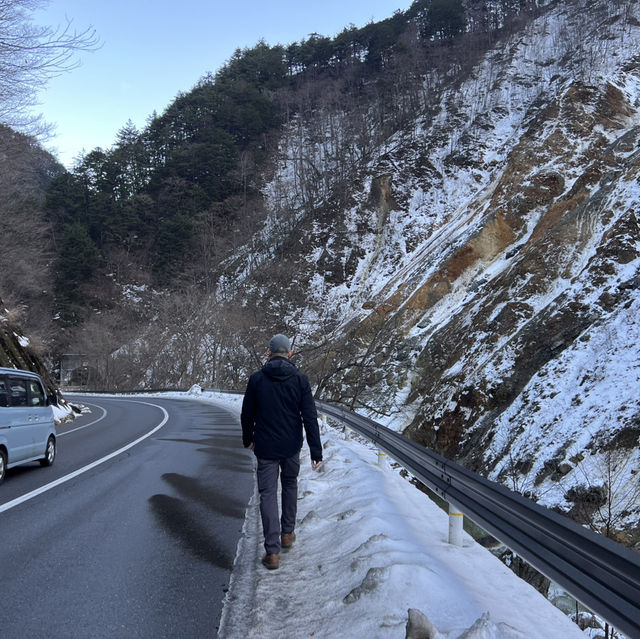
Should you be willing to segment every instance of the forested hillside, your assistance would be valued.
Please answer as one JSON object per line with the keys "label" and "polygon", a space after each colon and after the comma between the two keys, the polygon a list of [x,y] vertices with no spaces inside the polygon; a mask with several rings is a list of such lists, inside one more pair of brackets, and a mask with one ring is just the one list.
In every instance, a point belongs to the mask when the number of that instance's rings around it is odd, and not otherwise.
{"label": "forested hillside", "polygon": [[[247,267],[252,271],[263,252],[262,242],[273,241],[260,232],[270,206],[277,201],[276,221],[285,235],[295,226],[302,212],[316,206],[329,191],[339,207],[348,205],[354,178],[385,138],[412,122],[417,110],[426,109],[441,76],[452,74],[452,80],[466,72],[498,36],[508,33],[538,12],[537,2],[457,2],[423,0],[383,21],[360,28],[349,27],[333,39],[315,33],[307,40],[284,47],[260,43],[248,50],[236,51],[225,66],[214,74],[207,74],[192,90],[180,95],[161,115],[153,114],[143,132],[126,122],[110,149],[93,149],[68,173],[58,176],[49,187],[45,210],[57,251],[53,272],[58,322],[65,330],[53,351],[67,350],[76,339],[92,342],[96,332],[114,337],[100,348],[112,351],[131,338],[137,325],[147,326],[147,312],[163,314],[172,303],[150,291],[177,290],[189,300],[204,294],[219,294],[232,306],[235,296],[226,289],[228,270],[234,259],[249,250]],[[302,136],[302,125],[319,113],[333,112],[340,125],[318,135],[330,135],[337,164],[328,170],[313,154],[314,139],[304,141],[311,149],[291,148],[286,151],[299,154],[294,169],[302,200],[285,191],[269,197],[265,191],[277,169],[283,128],[297,127]],[[127,300],[145,299],[145,312]],[[132,384],[131,376],[114,382]]]}
{"label": "forested hillside", "polygon": [[[140,131],[125,123],[111,149],[93,149],[70,172],[47,173],[46,199],[26,217],[45,229],[37,245],[54,292],[47,351],[53,363],[62,353],[82,353],[95,371],[95,386],[114,388],[202,385],[243,388],[249,372],[261,363],[269,335],[281,331],[296,337],[298,360],[310,374],[318,396],[367,413],[440,452],[632,546],[638,543],[638,439],[640,435],[638,294],[639,266],[640,17],[638,3],[630,0],[418,0],[408,10],[362,28],[349,27],[333,39],[316,34],[288,46],[257,45],[234,53],[226,65],[180,96]],[[29,290],[11,287],[16,307]],[[28,303],[27,322],[34,323],[34,304]]]}

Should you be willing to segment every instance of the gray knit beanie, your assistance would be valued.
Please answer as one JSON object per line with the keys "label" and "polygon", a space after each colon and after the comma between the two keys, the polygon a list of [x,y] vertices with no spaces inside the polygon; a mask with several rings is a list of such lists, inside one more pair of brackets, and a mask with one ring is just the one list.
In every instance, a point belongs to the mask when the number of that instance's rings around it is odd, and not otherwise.
{"label": "gray knit beanie", "polygon": [[282,354],[287,355],[291,350],[291,344],[289,339],[285,335],[281,334],[275,334],[271,339],[269,343],[269,350],[274,354]]}

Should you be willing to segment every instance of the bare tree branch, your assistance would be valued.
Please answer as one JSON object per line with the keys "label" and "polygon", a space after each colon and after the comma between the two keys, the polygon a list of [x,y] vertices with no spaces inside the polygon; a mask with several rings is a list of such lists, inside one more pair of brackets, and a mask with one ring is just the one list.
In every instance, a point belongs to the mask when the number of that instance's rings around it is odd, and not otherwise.
{"label": "bare tree branch", "polygon": [[33,24],[31,13],[45,4],[44,0],[0,0],[0,122],[30,133],[43,131],[38,126],[41,120],[40,116],[30,114],[30,109],[37,104],[37,92],[52,78],[75,68],[81,63],[77,57],[78,52],[95,50],[100,45],[94,28],[89,27],[81,31],[74,29],[72,21],[68,19],[65,25],[54,27]]}

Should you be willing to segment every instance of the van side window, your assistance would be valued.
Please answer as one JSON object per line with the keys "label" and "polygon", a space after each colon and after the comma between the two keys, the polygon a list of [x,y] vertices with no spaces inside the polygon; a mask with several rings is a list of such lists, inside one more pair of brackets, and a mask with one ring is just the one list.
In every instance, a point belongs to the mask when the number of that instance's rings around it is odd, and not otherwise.
{"label": "van side window", "polygon": [[9,378],[10,389],[11,393],[11,406],[27,406],[27,389],[26,380],[15,378]]}
{"label": "van side window", "polygon": [[0,407],[7,407],[9,404],[9,396],[6,382],[5,378],[0,378]]}
{"label": "van side window", "polygon": [[30,399],[30,405],[36,407],[41,407],[45,406],[45,397],[44,392],[41,386],[37,381],[33,380],[29,380],[28,383],[29,387]]}

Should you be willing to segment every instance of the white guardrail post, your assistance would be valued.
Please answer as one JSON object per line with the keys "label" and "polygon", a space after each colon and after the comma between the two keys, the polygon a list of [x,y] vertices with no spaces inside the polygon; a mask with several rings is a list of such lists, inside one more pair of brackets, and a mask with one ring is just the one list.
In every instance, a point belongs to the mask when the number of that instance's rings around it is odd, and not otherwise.
{"label": "white guardrail post", "polygon": [[450,502],[448,506],[449,518],[449,544],[462,547],[463,543],[463,514],[455,507]]}

